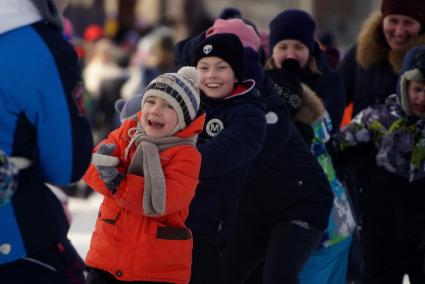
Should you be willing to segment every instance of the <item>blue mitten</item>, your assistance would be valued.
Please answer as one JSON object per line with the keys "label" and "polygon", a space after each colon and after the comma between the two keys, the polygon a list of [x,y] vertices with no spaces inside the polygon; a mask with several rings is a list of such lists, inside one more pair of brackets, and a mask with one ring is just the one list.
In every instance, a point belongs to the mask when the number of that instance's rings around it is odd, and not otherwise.
{"label": "blue mitten", "polygon": [[[98,171],[100,175],[100,177],[104,182],[107,188],[114,194],[120,183],[123,177],[123,176],[118,170],[115,166],[108,166],[97,164],[95,164],[95,166]],[[96,153],[99,154],[104,155],[111,156],[115,149],[116,145],[114,144],[102,144]]]}

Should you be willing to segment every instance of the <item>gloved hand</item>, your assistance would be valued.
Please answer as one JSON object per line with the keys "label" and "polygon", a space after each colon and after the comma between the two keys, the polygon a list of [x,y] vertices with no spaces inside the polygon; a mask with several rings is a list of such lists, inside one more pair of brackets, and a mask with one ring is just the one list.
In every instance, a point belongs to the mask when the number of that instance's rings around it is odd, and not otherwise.
{"label": "gloved hand", "polygon": [[[95,164],[95,166],[98,171],[100,175],[100,177],[104,182],[107,188],[114,194],[120,183],[123,177],[123,176],[118,170],[115,166],[107,166],[103,165]],[[114,144],[102,144],[96,153],[99,154],[111,156],[115,149],[116,145]]]}
{"label": "gloved hand", "polygon": [[273,82],[274,82],[276,90],[283,102],[288,108],[292,117],[294,116],[301,110],[303,101],[303,96],[304,92],[301,83],[298,79],[293,73],[289,72],[285,69],[274,68],[266,71],[266,73]]}
{"label": "gloved hand", "polygon": [[0,149],[0,207],[8,203],[17,189],[17,183],[18,169],[8,156]]}
{"label": "gloved hand", "polygon": [[262,91],[264,80],[264,71],[260,63],[260,59],[259,54],[255,50],[250,47],[245,47],[244,50],[244,62],[245,76],[246,78],[255,80],[256,84],[256,87],[261,93]]}

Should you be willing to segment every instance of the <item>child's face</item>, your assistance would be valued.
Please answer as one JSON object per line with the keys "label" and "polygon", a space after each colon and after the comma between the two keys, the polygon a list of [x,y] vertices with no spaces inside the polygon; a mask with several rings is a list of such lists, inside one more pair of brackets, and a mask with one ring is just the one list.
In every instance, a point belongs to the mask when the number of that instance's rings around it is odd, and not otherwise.
{"label": "child's face", "polygon": [[308,62],[310,53],[308,47],[300,41],[291,39],[286,39],[278,42],[273,48],[272,53],[272,57],[275,64],[277,68],[282,68],[281,63],[283,60],[291,58],[297,60],[302,68],[306,66]]}
{"label": "child's face", "polygon": [[214,98],[223,98],[229,95],[233,91],[234,85],[237,81],[233,70],[229,64],[225,61],[218,57],[213,56],[211,57],[205,57],[199,60],[197,64],[196,68],[200,77],[199,88],[204,92],[207,97]]}
{"label": "child's face", "polygon": [[154,138],[159,138],[169,136],[175,129],[177,125],[178,121],[177,114],[173,107],[165,100],[159,97],[153,96],[149,96],[145,101],[142,108],[141,123],[142,126],[148,136]]}
{"label": "child's face", "polygon": [[420,117],[424,117],[425,115],[425,82],[421,82],[411,81],[409,85],[409,89],[408,92],[410,107],[413,114]]}

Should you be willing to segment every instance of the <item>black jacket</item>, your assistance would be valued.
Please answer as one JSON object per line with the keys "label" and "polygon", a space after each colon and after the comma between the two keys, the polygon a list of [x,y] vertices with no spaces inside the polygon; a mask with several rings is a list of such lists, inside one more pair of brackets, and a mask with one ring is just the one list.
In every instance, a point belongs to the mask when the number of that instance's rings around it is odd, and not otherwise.
{"label": "black jacket", "polygon": [[186,223],[193,232],[198,235],[217,236],[226,236],[229,226],[233,223],[250,166],[256,156],[262,147],[266,130],[262,100],[256,94],[252,81],[246,81],[252,86],[244,93],[231,98],[215,100],[205,97],[201,98],[203,110],[206,114],[205,126],[203,132],[198,137],[197,146],[202,158],[200,176],[200,182],[190,206],[189,216]]}
{"label": "black jacket", "polygon": [[327,226],[329,214],[333,204],[333,195],[326,177],[322,169],[292,122],[288,110],[276,92],[270,79],[266,75],[264,87],[260,92],[267,104],[266,118],[267,122],[267,135],[262,149],[256,158],[246,185],[243,199],[241,203],[241,213],[265,220],[297,219],[306,221],[318,229],[323,231]]}

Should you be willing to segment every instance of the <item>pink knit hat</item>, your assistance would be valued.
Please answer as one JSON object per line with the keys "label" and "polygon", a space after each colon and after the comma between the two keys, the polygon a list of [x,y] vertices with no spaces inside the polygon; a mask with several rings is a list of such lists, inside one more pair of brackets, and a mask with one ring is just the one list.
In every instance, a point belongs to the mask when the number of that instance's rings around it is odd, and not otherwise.
{"label": "pink knit hat", "polygon": [[221,19],[217,19],[212,26],[208,29],[206,33],[206,37],[216,34],[221,33],[230,33],[238,36],[242,43],[244,47],[250,47],[257,51],[260,47],[260,38],[257,34],[252,26],[245,24],[244,20],[238,19],[229,19],[225,20]]}

